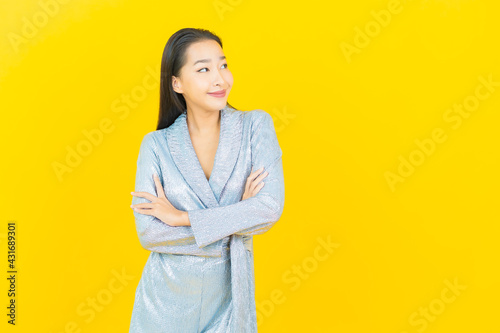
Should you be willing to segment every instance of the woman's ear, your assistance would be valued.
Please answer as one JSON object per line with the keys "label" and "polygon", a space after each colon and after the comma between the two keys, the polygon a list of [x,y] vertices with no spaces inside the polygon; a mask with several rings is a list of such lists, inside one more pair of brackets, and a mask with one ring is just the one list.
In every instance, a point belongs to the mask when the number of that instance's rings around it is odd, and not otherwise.
{"label": "woman's ear", "polygon": [[182,90],[180,86],[180,81],[174,76],[172,76],[172,89],[176,92],[180,94],[182,93]]}

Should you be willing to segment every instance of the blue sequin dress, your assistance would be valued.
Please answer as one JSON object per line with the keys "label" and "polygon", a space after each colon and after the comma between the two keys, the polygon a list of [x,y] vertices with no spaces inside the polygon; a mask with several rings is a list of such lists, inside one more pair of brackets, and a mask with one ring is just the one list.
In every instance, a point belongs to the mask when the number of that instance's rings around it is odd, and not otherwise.
{"label": "blue sequin dress", "polygon": [[[284,205],[284,182],[281,152],[271,116],[263,110],[241,111],[226,107],[220,111],[221,118],[219,142],[210,179],[206,179],[192,144],[186,121],[187,113],[183,113],[167,128],[147,133],[144,137],[139,150],[135,187],[135,192],[147,192],[157,196],[153,176],[155,172],[159,177],[168,200],[175,208],[188,212],[191,226],[172,227],[153,216],[134,212],[137,233],[142,247],[151,251],[136,290],[129,333],[216,333],[252,333],[257,332],[253,251],[253,236],[265,233],[280,219]],[[262,167],[269,173],[263,180],[265,184],[257,195],[242,201],[245,183],[253,167],[254,171]],[[150,202],[146,198],[133,196],[132,204]]]}

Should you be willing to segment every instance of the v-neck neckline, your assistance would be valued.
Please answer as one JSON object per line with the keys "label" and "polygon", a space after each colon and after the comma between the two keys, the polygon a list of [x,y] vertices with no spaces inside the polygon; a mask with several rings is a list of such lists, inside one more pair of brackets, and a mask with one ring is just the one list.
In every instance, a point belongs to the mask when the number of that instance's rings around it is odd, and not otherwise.
{"label": "v-neck neckline", "polygon": [[218,169],[218,157],[220,154],[222,143],[224,137],[223,135],[225,128],[225,108],[219,111],[220,124],[218,144],[214,158],[211,172],[209,178],[207,179],[198,156],[195,150],[189,130],[187,122],[187,113],[188,112],[184,111],[184,119],[182,123],[185,128],[187,135],[187,141],[189,149],[194,153],[194,156],[197,162],[196,164],[197,172],[201,172],[202,176],[210,186],[213,182],[214,174]]}
{"label": "v-neck neckline", "polygon": [[166,128],[165,133],[170,154],[177,168],[185,180],[200,199],[206,207],[214,207],[218,206],[225,187],[237,162],[243,137],[243,112],[227,107],[220,110],[220,126],[219,141],[210,177],[207,179],[194,149],[189,132],[186,118],[187,114],[183,112],[176,119],[172,125]]}

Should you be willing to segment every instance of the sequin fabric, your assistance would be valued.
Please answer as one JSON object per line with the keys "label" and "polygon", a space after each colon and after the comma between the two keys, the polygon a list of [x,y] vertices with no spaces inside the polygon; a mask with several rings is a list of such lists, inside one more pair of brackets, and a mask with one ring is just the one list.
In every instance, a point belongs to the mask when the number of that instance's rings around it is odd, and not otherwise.
{"label": "sequin fabric", "polygon": [[[173,206],[188,213],[191,226],[172,227],[153,216],[134,212],[136,228],[140,243],[144,249],[151,251],[136,290],[129,333],[192,333],[196,332],[213,333],[257,333],[253,248],[253,236],[265,233],[280,219],[284,205],[284,182],[282,162],[282,152],[277,139],[272,118],[268,113],[262,110],[241,111],[226,107],[220,111],[221,123],[219,143],[209,181],[205,176],[192,144],[187,125],[187,113],[182,113],[169,128],[146,133],[141,144],[137,164],[135,191],[147,192],[157,196],[153,176],[155,172],[159,177],[167,198]],[[256,196],[241,201],[247,179],[253,167],[254,171],[262,167],[269,173],[263,180],[265,184]],[[150,201],[144,198],[133,196],[132,204]]]}

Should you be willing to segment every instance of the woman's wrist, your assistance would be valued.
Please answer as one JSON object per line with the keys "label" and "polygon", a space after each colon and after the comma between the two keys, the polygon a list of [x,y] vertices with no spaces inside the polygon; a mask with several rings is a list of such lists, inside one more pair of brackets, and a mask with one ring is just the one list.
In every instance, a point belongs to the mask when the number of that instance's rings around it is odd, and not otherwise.
{"label": "woman's wrist", "polygon": [[187,211],[181,211],[181,225],[184,226],[191,226],[189,219],[189,216]]}

